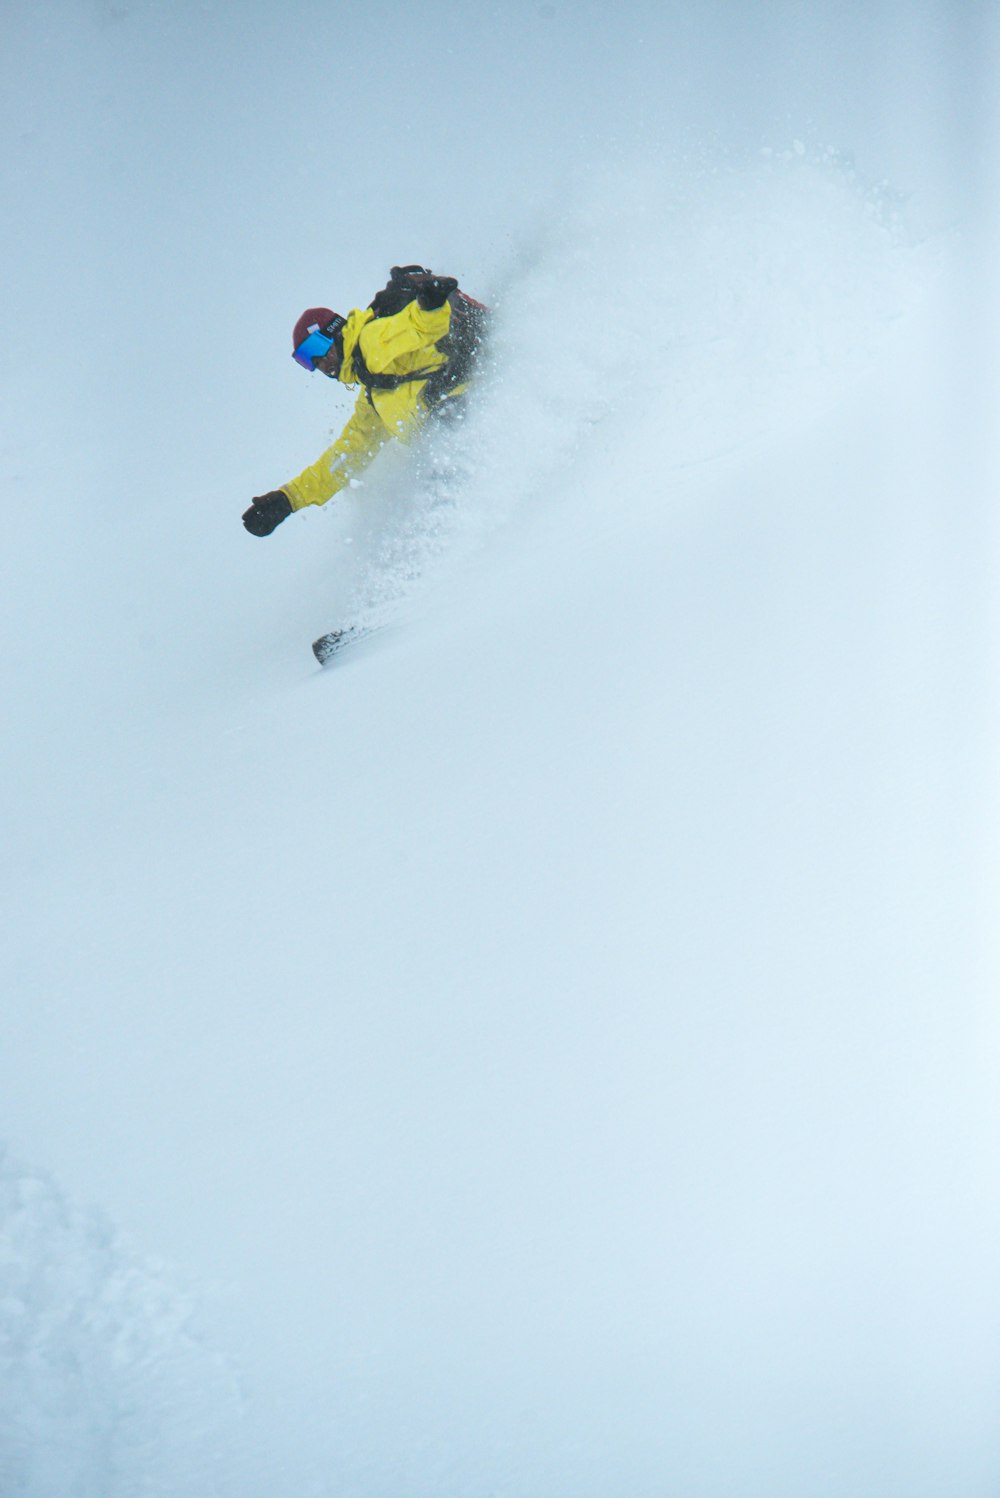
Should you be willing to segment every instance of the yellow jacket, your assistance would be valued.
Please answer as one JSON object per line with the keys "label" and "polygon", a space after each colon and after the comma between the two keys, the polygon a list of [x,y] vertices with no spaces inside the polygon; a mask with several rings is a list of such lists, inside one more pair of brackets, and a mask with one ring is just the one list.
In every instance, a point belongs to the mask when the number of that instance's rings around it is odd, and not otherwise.
{"label": "yellow jacket", "polygon": [[[421,399],[427,380],[413,380],[390,390],[362,389],[352,414],[338,439],[310,466],[281,486],[294,510],[325,503],[365,470],[389,436],[408,441],[428,413]],[[351,311],[343,331],[344,355],[338,379],[348,387],[360,384],[353,357],[358,346],[370,373],[407,375],[419,370],[433,372],[446,363],[447,355],[435,347],[449,332],[452,311],[447,302],[439,309],[423,311],[414,299],[395,315],[375,319],[371,309]]]}

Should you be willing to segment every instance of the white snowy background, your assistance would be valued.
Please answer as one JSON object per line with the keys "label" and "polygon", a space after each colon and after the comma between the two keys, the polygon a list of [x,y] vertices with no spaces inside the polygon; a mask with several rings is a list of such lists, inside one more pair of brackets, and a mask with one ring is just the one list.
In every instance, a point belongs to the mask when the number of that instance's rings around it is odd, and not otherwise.
{"label": "white snowy background", "polygon": [[[995,1498],[1000,1486],[996,753],[998,5],[982,0],[458,4],[7,0],[0,18],[2,620],[0,1175],[0,1496],[18,1498]],[[242,508],[314,459],[347,417],[351,398],[292,364],[289,329],[303,305],[364,306],[394,261],[449,271],[498,310],[492,368],[435,492],[420,454],[386,453],[359,489],[257,541],[240,527]],[[308,652],[313,635],[369,611],[390,624],[325,673]]]}

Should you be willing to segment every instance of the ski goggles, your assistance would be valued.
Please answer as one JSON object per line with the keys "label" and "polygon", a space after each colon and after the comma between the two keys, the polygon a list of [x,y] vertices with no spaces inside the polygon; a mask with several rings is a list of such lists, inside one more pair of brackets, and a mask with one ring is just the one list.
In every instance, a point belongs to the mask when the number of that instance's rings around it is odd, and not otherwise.
{"label": "ski goggles", "polygon": [[309,329],[307,337],[293,350],[293,359],[309,372],[314,371],[317,360],[325,356],[334,345],[335,335],[343,327],[346,320],[338,317],[326,325],[327,331],[321,331],[317,323]]}

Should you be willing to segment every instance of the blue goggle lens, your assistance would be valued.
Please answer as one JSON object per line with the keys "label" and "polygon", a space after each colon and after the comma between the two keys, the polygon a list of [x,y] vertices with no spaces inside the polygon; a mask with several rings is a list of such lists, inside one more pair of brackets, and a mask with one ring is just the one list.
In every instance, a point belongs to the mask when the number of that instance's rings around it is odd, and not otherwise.
{"label": "blue goggle lens", "polygon": [[333,339],[326,336],[317,330],[310,333],[298,346],[293,353],[293,358],[306,370],[312,372],[315,367],[315,361],[327,354],[333,345]]}

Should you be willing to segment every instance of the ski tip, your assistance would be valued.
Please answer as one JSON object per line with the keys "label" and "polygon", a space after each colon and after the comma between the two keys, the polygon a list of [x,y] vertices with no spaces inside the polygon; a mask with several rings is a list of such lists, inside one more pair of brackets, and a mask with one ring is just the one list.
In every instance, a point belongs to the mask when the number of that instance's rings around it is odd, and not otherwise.
{"label": "ski tip", "polygon": [[376,625],[360,624],[341,627],[321,636],[312,643],[312,651],[320,665],[326,665],[336,656],[344,651],[346,647],[355,645],[377,632],[380,626]]}
{"label": "ski tip", "polygon": [[340,629],[328,633],[316,639],[312,644],[313,654],[320,665],[325,665],[338,651],[345,643],[351,631]]}

